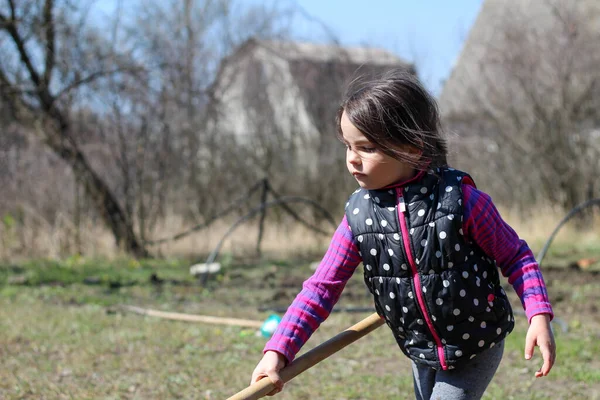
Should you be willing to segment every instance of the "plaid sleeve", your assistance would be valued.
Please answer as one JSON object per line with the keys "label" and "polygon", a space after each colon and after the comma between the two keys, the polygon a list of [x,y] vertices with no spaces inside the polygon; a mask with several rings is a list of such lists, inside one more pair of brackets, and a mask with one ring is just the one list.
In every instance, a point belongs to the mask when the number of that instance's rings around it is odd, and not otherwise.
{"label": "plaid sleeve", "polygon": [[545,283],[542,274],[533,254],[525,241],[519,238],[515,231],[502,219],[490,196],[468,184],[463,184],[464,216],[463,228],[465,235],[478,245],[489,257],[495,260],[503,275],[508,278],[508,282],[512,285],[520,299],[529,322],[533,316],[540,314],[549,314],[553,319],[553,311],[549,301]]}
{"label": "plaid sleeve", "polygon": [[314,274],[303,283],[303,287],[286,312],[270,340],[266,343],[263,352],[271,350],[278,352],[286,358],[288,363],[292,361],[297,353],[323,321],[328,317],[333,307],[338,300],[346,284],[361,261],[358,249],[345,216],[333,236],[328,249]]}

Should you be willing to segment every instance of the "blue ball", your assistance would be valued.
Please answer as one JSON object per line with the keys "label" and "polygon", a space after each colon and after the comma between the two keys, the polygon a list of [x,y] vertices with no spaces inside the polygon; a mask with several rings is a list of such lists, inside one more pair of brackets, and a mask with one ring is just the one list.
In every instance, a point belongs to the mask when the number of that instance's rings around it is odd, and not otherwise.
{"label": "blue ball", "polygon": [[260,331],[263,337],[269,338],[275,331],[278,325],[281,321],[281,319],[278,315],[274,314],[272,314],[265,320],[260,329]]}

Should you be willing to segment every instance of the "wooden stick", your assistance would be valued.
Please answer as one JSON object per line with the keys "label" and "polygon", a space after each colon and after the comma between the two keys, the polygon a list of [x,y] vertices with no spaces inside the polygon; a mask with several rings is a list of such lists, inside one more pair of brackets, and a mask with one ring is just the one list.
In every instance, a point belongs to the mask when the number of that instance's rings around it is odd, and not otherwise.
{"label": "wooden stick", "polygon": [[255,328],[261,328],[264,322],[253,320],[230,318],[219,317],[187,314],[170,312],[166,312],[126,305],[122,305],[121,308],[138,314],[174,320],[193,322],[200,322],[214,324],[228,325]]}
{"label": "wooden stick", "polygon": [[[376,329],[385,323],[384,319],[380,318],[375,312],[373,314],[304,354],[296,359],[286,367],[279,371],[280,376],[283,382],[287,382],[331,355]],[[227,400],[255,400],[263,397],[272,391],[275,387],[271,380],[267,378],[263,378],[249,386],[245,389],[232,396]]]}

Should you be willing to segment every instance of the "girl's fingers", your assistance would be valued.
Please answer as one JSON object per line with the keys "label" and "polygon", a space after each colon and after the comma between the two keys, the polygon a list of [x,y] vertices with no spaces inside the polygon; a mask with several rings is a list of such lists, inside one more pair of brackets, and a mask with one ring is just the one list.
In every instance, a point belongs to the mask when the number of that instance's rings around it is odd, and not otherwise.
{"label": "girl's fingers", "polygon": [[259,373],[253,375],[252,380],[250,384],[254,383],[265,378],[270,379],[275,387],[272,391],[267,394],[267,396],[272,396],[282,391],[283,389],[284,383],[281,379],[279,375],[276,371],[271,371],[273,372]]}
{"label": "girl's fingers", "polygon": [[532,358],[535,346],[535,341],[531,339],[528,334],[526,338],[525,350],[524,355],[525,359],[528,360]]}
{"label": "girl's fingers", "polygon": [[543,361],[544,361],[542,366],[538,372],[536,372],[536,377],[547,376],[551,369],[554,363],[555,359],[555,352],[554,347],[551,343],[545,342],[540,346],[540,350],[542,354]]}
{"label": "girl's fingers", "polygon": [[542,369],[542,373],[543,371],[545,376],[548,374],[552,368],[554,364],[556,355],[554,345],[551,343],[549,343],[545,346],[543,347],[546,348],[542,350],[544,359],[544,365]]}
{"label": "girl's fingers", "polygon": [[282,379],[280,377],[277,371],[267,371],[268,376],[271,380],[275,386],[278,391],[280,391],[283,389],[284,383]]}
{"label": "girl's fingers", "polygon": [[252,378],[250,384],[252,384],[258,381],[267,376],[266,374],[262,373],[254,373],[252,376]]}

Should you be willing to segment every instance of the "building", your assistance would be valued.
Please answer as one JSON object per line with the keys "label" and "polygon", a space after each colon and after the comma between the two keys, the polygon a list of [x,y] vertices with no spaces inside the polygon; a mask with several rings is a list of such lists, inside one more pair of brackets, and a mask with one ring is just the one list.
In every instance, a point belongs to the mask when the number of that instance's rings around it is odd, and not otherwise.
{"label": "building", "polygon": [[378,74],[391,69],[401,68],[415,73],[414,66],[386,50],[364,47],[343,47],[333,44],[326,45],[307,43],[249,39],[222,63],[214,91],[215,104],[213,104],[214,128],[222,134],[227,133],[234,135],[238,142],[263,147],[278,146],[282,151],[301,150],[297,153],[300,160],[309,165],[318,165],[315,155],[320,160],[326,160],[331,150],[330,141],[323,136],[334,137],[334,117],[346,85],[354,78]]}

